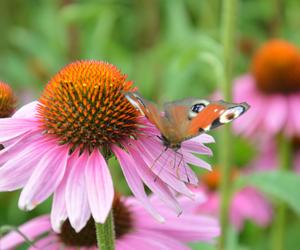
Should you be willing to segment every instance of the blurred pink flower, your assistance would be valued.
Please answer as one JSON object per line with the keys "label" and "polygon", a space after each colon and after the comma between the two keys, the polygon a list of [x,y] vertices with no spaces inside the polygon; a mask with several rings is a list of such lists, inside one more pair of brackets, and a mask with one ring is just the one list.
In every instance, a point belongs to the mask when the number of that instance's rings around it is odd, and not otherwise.
{"label": "blurred pink flower", "polygon": [[6,147],[0,153],[0,191],[11,191],[23,188],[19,201],[19,208],[26,210],[31,210],[54,193],[51,214],[51,222],[54,230],[58,231],[62,222],[68,217],[71,224],[78,232],[85,226],[91,215],[97,223],[103,223],[110,211],[114,195],[113,183],[106,160],[114,154],[118,160],[128,184],[134,194],[149,212],[159,220],[163,219],[148,200],[144,188],[144,184],[164,201],[166,205],[174,210],[179,215],[182,211],[174,193],[180,193],[193,199],[194,194],[187,188],[186,183],[197,184],[197,177],[187,164],[188,163],[210,169],[210,165],[192,154],[211,154],[211,150],[201,143],[213,142],[213,138],[205,134],[183,143],[180,152],[184,156],[184,161],[174,163],[174,151],[169,150],[152,166],[154,161],[163,150],[163,145],[157,136],[160,132],[144,118],[138,117],[138,113],[123,95],[121,91],[131,91],[132,82],[126,82],[126,76],[121,74],[117,68],[109,64],[95,61],[81,61],[70,64],[60,71],[47,85],[41,98],[37,101],[27,104],[20,109],[10,118],[0,119],[0,143]]}
{"label": "blurred pink flower", "polygon": [[[260,151],[258,155],[254,161],[251,164],[248,169],[249,172],[258,171],[269,171],[277,169],[279,166],[279,158],[278,160],[279,153],[274,139],[269,139],[261,142],[260,147]],[[292,161],[293,165],[289,167],[292,169],[297,173],[300,174],[300,156],[299,139],[292,141],[292,157],[293,157]]]}
{"label": "blurred pink flower", "polygon": [[[238,231],[242,230],[246,220],[250,220],[261,226],[267,226],[271,222],[272,218],[272,206],[264,196],[264,195],[254,188],[252,187],[246,187],[240,190],[239,190],[233,194],[232,200],[230,206],[230,221]],[[219,187],[220,175],[218,171],[214,170],[213,172],[205,175],[203,179],[203,183],[199,186],[198,190],[205,193],[208,198],[206,202],[200,204],[197,210],[200,213],[213,215],[218,217],[220,206],[220,194],[218,188]]]}
{"label": "blurred pink flower", "polygon": [[285,133],[287,136],[291,137],[300,134],[300,117],[298,114],[298,109],[300,105],[300,92],[296,92],[286,95],[277,93],[273,94],[265,94],[257,88],[254,77],[251,74],[242,76],[235,81],[234,88],[234,101],[238,102],[243,100],[249,103],[251,107],[248,112],[247,115],[240,118],[239,123],[233,125],[236,131],[247,136],[252,136],[255,134],[257,139],[258,136],[269,137],[273,136],[281,132]]}
{"label": "blurred pink flower", "polygon": [[259,48],[253,57],[251,65],[250,73],[240,77],[235,81],[233,98],[238,102],[240,100],[246,101],[252,106],[247,115],[241,118],[238,124],[235,124],[236,131],[248,136],[255,134],[262,136],[273,136],[281,132],[290,137],[295,136],[300,134],[300,118],[298,110],[300,105],[300,50],[293,44],[283,40],[274,39],[268,41]]}
{"label": "blurred pink flower", "polygon": [[[197,202],[182,198],[181,199],[185,212],[179,217],[170,213],[157,198],[152,197],[152,201],[167,220],[164,224],[158,222],[148,215],[138,201],[134,198],[117,197],[114,201],[113,207],[114,215],[116,238],[116,250],[140,249],[147,250],[160,249],[179,250],[190,249],[185,243],[200,241],[210,242],[221,233],[217,220],[208,216],[199,215],[192,212],[202,199],[201,196]],[[78,233],[72,229],[67,221],[63,223],[60,234],[52,232],[49,215],[44,215],[30,221],[19,227],[19,229],[29,240],[34,241],[34,246],[32,245],[30,249],[59,249],[86,249],[97,250],[96,243],[95,226],[91,219],[84,229]],[[0,242],[0,248],[6,250],[13,249],[26,241],[18,232],[11,232],[4,236]]]}

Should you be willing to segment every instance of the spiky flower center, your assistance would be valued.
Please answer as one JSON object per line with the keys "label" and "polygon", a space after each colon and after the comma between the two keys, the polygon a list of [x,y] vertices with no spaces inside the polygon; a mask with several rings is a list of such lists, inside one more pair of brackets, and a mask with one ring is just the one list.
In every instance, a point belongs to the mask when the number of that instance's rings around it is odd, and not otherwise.
{"label": "spiky flower center", "polygon": [[11,88],[8,84],[5,83],[0,81],[0,118],[5,118],[10,117],[13,113],[15,109],[16,100],[13,92]]}
{"label": "spiky flower center", "polygon": [[251,69],[256,81],[257,86],[260,90],[266,94],[279,93],[287,94],[296,91],[300,91],[300,53],[299,49],[295,46],[285,41],[281,40],[271,40],[265,44],[258,50],[253,59]]}
{"label": "spiky flower center", "polygon": [[[70,224],[69,220],[66,220],[63,224],[61,229],[61,233],[58,235],[60,240],[63,244],[67,246],[78,247],[91,247],[97,245],[96,235],[95,222],[91,216],[86,226],[77,234]],[[120,239],[120,238],[128,233],[133,230],[133,220],[132,215],[130,209],[124,202],[119,195],[116,195],[113,204],[113,212],[115,233],[116,239]]]}
{"label": "spiky flower center", "polygon": [[39,101],[38,116],[42,124],[42,129],[48,134],[55,135],[61,144],[69,144],[73,150],[78,147],[82,150],[86,149],[91,151],[96,147],[101,147],[113,143],[117,143],[123,138],[133,135],[136,128],[136,120],[137,114],[134,108],[127,100],[124,96],[123,91],[131,91],[132,82],[126,81],[126,75],[124,75],[114,66],[110,64],[98,61],[78,61],[67,66],[54,76],[47,85]]}

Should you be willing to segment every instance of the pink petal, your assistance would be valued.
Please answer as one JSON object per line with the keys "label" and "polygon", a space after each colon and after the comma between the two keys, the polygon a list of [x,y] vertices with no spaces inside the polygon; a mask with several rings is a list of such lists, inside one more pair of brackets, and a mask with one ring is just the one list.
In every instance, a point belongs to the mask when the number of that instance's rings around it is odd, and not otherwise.
{"label": "pink petal", "polygon": [[[289,117],[290,122],[292,122],[294,127],[296,131],[295,132],[296,134],[300,134],[300,117],[299,113],[300,103],[300,96],[299,94],[295,94],[288,97],[288,107],[286,107],[285,112],[286,115],[291,116]],[[291,135],[292,135],[292,133],[288,133]]]}
{"label": "pink petal", "polygon": [[233,88],[234,95],[233,93],[234,101],[237,102],[246,102],[250,101],[248,99],[249,96],[260,96],[260,93],[256,88],[255,80],[252,75],[248,74],[246,75],[244,75],[238,78],[234,81],[234,90]]}
{"label": "pink petal", "polygon": [[211,165],[206,162],[203,160],[184,150],[181,150],[182,154],[184,155],[184,159],[187,163],[192,164],[195,166],[200,167],[201,167],[208,170],[212,170]]}
{"label": "pink petal", "polygon": [[[49,231],[51,227],[50,224],[49,217],[50,216],[44,215],[31,220],[18,228],[18,230],[22,232],[29,240],[33,241],[37,237]],[[19,245],[25,242],[25,241],[24,237],[17,232],[16,231],[12,231],[0,239],[0,249],[9,249],[14,248]]]}
{"label": "pink petal", "polygon": [[159,177],[159,176],[154,175],[153,173],[148,167],[143,160],[139,153],[132,148],[128,148],[129,152],[132,156],[135,161],[135,167],[140,176],[148,187],[163,200],[165,201],[166,205],[167,205],[175,210],[177,214],[181,214],[182,210],[176,199],[175,199],[167,186],[164,182],[163,183]]}
{"label": "pink petal", "polygon": [[[33,144],[28,146],[21,144],[19,148],[14,148],[18,154],[17,154],[0,167],[0,190],[5,191],[12,191],[20,188],[25,185],[32,174],[38,163],[42,157],[53,145],[53,143],[43,141],[41,142],[36,142]],[[12,154],[5,155],[4,151],[4,157],[12,156]],[[26,147],[22,150],[22,146]],[[0,151],[0,154],[2,154],[2,151]],[[2,150],[5,151],[6,149]]]}
{"label": "pink petal", "polygon": [[247,102],[250,104],[251,108],[241,117],[234,123],[233,122],[233,127],[237,133],[242,133],[246,136],[249,136],[253,134],[260,127],[258,126],[262,126],[262,122],[264,121],[264,117],[265,113],[264,112],[261,108],[268,104],[264,102],[264,100],[259,96],[249,96]]}
{"label": "pink petal", "polygon": [[32,119],[36,119],[35,115],[37,110],[36,109],[39,102],[37,101],[33,101],[23,106],[15,112],[12,118],[23,118]]}
{"label": "pink petal", "polygon": [[21,193],[19,201],[19,205],[20,209],[29,210],[33,209],[37,205],[49,197],[54,191],[60,183],[64,175],[67,162],[68,154],[68,148],[65,146],[53,146],[55,147],[45,153],[37,165],[29,180],[23,189]]}
{"label": "pink petal", "polygon": [[86,182],[86,188],[88,191],[88,198],[90,207],[94,220],[99,223],[104,223],[111,209],[114,197],[114,193],[113,182],[107,165],[105,160],[96,148],[90,156],[88,160],[87,166],[85,170]]}
{"label": "pink petal", "polygon": [[122,169],[123,173],[130,188],[133,193],[137,198],[143,205],[148,212],[155,218],[159,221],[163,222],[165,220],[159,214],[153,207],[150,203],[146,194],[144,188],[143,182],[142,182],[140,177],[135,168],[132,167],[134,164],[131,157],[124,151],[118,147],[114,145],[112,145],[112,150],[116,156],[119,162]]}
{"label": "pink petal", "polygon": [[271,222],[272,214],[271,206],[263,196],[254,189],[249,187],[243,189],[236,194],[234,196],[231,206],[231,210],[230,212],[232,221],[238,230],[241,229],[246,219],[250,219],[256,222],[258,225],[265,226]]}
{"label": "pink petal", "polygon": [[[62,246],[61,245],[57,236],[52,234],[51,235],[47,235],[47,236],[41,239],[34,243],[34,246],[32,246],[27,250],[35,250],[39,249],[48,250],[56,250],[61,249]],[[70,249],[68,248],[68,250],[72,250]]]}
{"label": "pink petal", "polygon": [[[183,154],[183,159],[179,159],[181,156],[176,157],[177,153],[171,149],[170,149],[165,152],[162,151],[165,150],[161,147],[158,147],[159,144],[156,141],[148,139],[149,140],[139,140],[139,150],[142,156],[152,170],[153,171],[161,170],[162,169],[167,171],[180,180],[192,184],[196,185],[198,183],[198,179],[194,172],[185,164],[184,157],[185,157]],[[155,163],[155,165],[152,164]]]}
{"label": "pink petal", "polygon": [[73,153],[69,159],[67,165],[65,173],[63,178],[59,185],[55,191],[53,198],[51,213],[51,222],[52,228],[56,233],[60,233],[62,223],[67,219],[68,215],[67,216],[66,203],[66,197],[65,199],[66,193],[66,188],[67,182],[69,178],[71,168],[73,167],[74,161],[78,159],[78,154],[75,154],[78,152],[73,152]]}
{"label": "pink petal", "polygon": [[268,106],[265,107],[264,122],[266,130],[266,131],[270,131],[273,134],[280,132],[286,122],[287,114],[288,114],[287,110],[288,110],[286,99],[284,96],[278,95],[274,95],[267,98],[266,96]]}
{"label": "pink petal", "polygon": [[136,246],[131,245],[129,241],[128,243],[125,238],[125,240],[123,239],[118,239],[120,240],[116,240],[116,246],[115,244],[116,250],[134,250],[137,248],[135,248]]}
{"label": "pink petal", "polygon": [[[16,156],[19,152],[24,150],[28,145],[29,144],[27,139],[31,137],[34,134],[32,133],[28,132],[23,135],[11,141],[12,142],[8,144],[10,145],[6,145],[5,148],[0,151],[0,165],[4,164],[6,162]],[[34,143],[32,142],[32,140],[30,144]]]}
{"label": "pink petal", "polygon": [[185,250],[189,249],[181,243],[171,238],[164,235],[157,234],[153,232],[144,230],[145,231],[140,231],[129,234],[126,235],[123,239],[123,241],[132,246],[135,246],[135,249],[151,250],[155,249],[164,250]]}
{"label": "pink petal", "polygon": [[73,166],[69,166],[71,170],[67,183],[66,192],[66,207],[69,219],[72,226],[78,233],[86,224],[90,217],[90,211],[86,187],[85,174],[85,170],[87,166],[87,162],[89,157],[88,152],[84,152],[76,162]]}
{"label": "pink petal", "polygon": [[38,125],[36,121],[27,119],[9,118],[4,118],[0,119],[0,142],[2,143],[22,135],[32,130],[36,130],[38,129]]}
{"label": "pink petal", "polygon": [[194,141],[189,140],[182,143],[182,147],[180,147],[186,151],[193,153],[201,154],[205,155],[209,155],[211,156],[213,154],[211,149],[206,146],[205,146],[202,144],[198,143]]}
{"label": "pink petal", "polygon": [[210,135],[203,133],[204,134],[200,134],[199,136],[189,139],[187,142],[191,141],[194,142],[202,144],[210,143],[214,143],[215,142],[214,138]]}
{"label": "pink petal", "polygon": [[[188,188],[187,187],[184,182],[175,177],[170,171],[166,171],[164,165],[160,164],[159,163],[160,168],[154,167],[151,170],[154,174],[176,191],[191,198],[194,198],[194,193]],[[133,148],[134,148],[139,151],[141,155],[143,155],[144,160],[147,165],[151,166],[155,160],[149,153],[148,151],[144,149],[143,145],[137,142],[136,143],[132,142],[131,144]],[[192,174],[188,175],[191,176],[191,175]]]}

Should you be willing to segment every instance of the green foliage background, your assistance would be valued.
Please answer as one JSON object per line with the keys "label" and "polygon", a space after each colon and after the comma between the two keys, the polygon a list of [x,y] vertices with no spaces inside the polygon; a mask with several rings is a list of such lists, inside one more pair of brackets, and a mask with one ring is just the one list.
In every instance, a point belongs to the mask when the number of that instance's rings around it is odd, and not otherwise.
{"label": "green foliage background", "polygon": [[[128,74],[128,79],[133,80],[141,93],[146,97],[159,103],[189,96],[208,97],[217,89],[223,75],[221,55],[222,47],[220,42],[222,1],[218,0],[99,0],[46,0],[42,1],[32,0],[2,0],[0,4],[0,79],[9,83],[19,95],[18,106],[37,98],[45,85],[57,71],[73,60],[88,59],[103,60],[112,63]],[[240,0],[238,7],[236,49],[234,56],[235,62],[235,76],[248,72],[250,60],[256,48],[263,42],[272,37],[281,37],[300,45],[300,2],[296,0]],[[51,202],[50,200],[37,207],[34,211],[26,213],[17,209],[18,192],[13,193],[0,193],[0,226],[5,224],[18,225],[35,216],[49,211]],[[229,249],[268,249],[269,229],[261,229],[249,222],[241,235],[231,234],[233,247]],[[233,138],[235,165],[242,166],[247,164],[255,154],[254,147],[240,138]],[[297,250],[300,243],[299,234],[300,230],[299,219],[291,212],[287,232],[286,250]],[[130,194],[116,162],[112,161],[112,171],[119,184],[116,189],[125,194]],[[214,164],[218,154],[218,148],[214,146],[214,157],[207,160]],[[209,247],[195,244],[194,249],[207,249]]]}

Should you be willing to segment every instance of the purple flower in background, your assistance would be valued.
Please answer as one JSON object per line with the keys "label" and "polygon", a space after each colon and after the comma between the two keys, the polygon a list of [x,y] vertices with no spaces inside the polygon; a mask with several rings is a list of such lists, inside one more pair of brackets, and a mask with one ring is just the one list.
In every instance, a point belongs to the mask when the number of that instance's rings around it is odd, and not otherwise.
{"label": "purple flower in background", "polygon": [[239,100],[247,101],[251,106],[248,112],[247,116],[241,118],[238,124],[233,124],[236,131],[245,135],[250,136],[254,134],[258,134],[269,137],[277,134],[281,132],[290,137],[295,136],[300,134],[300,118],[299,114],[300,98],[300,54],[299,49],[292,44],[282,40],[271,40],[262,46],[255,55],[251,67],[251,73],[247,74],[236,79],[234,86],[234,100],[238,102]]}
{"label": "purple flower in background", "polygon": [[[183,214],[179,217],[170,213],[156,196],[150,199],[163,216],[167,219],[165,223],[160,223],[155,220],[149,215],[135,198],[128,198],[116,196],[113,203],[113,214],[115,226],[116,240],[116,249],[121,250],[138,249],[149,250],[158,249],[181,250],[190,249],[185,243],[199,241],[210,242],[221,233],[217,220],[211,217],[197,214],[193,212],[198,204],[203,201],[203,197],[198,197],[197,201],[192,201],[182,197],[180,199],[184,209]],[[35,243],[30,249],[85,249],[89,249],[94,250],[98,249],[96,245],[95,224],[92,218],[80,232],[76,233],[70,224],[68,220],[63,223],[59,234],[51,230],[51,225],[49,215],[44,215],[27,222],[18,229],[30,240]],[[0,249],[13,249],[26,241],[18,232],[11,232],[4,236],[0,241]]]}
{"label": "purple flower in background", "polygon": [[[252,187],[246,187],[242,189],[237,191],[233,194],[230,206],[230,221],[238,231],[242,230],[246,220],[254,221],[258,225],[263,226],[267,226],[271,222],[272,218],[272,207],[270,203],[261,192],[256,189]],[[196,211],[202,214],[208,214],[218,216],[220,207],[220,194],[218,188],[219,188],[221,175],[218,170],[215,170],[210,173],[204,175],[202,179],[202,183],[199,187],[198,190],[205,193],[208,198],[206,202],[200,204]],[[232,176],[233,179],[239,173],[235,172]]]}

